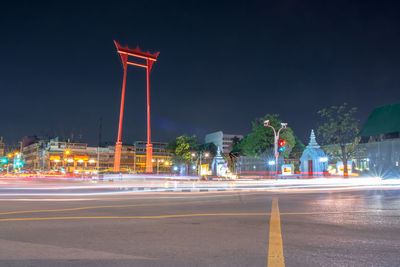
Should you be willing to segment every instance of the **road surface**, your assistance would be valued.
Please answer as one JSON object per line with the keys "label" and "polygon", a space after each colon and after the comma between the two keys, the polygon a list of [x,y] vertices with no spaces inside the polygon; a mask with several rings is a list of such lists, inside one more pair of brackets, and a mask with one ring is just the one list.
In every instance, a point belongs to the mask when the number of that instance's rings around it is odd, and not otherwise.
{"label": "road surface", "polygon": [[400,190],[360,189],[342,191],[338,190],[309,191],[300,189],[295,191],[227,192],[172,192],[113,195],[63,196],[14,196],[0,197],[0,266],[212,266],[400,266]]}

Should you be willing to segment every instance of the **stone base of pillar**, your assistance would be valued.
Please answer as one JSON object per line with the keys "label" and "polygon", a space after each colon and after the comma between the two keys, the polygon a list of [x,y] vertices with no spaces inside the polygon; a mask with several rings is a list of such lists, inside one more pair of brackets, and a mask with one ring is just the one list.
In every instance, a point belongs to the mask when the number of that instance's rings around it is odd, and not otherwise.
{"label": "stone base of pillar", "polygon": [[152,144],[146,144],[146,173],[153,173],[153,169],[152,154]]}
{"label": "stone base of pillar", "polygon": [[121,156],[122,142],[120,141],[119,140],[116,144],[115,150],[114,167],[114,172],[120,172],[120,160]]}

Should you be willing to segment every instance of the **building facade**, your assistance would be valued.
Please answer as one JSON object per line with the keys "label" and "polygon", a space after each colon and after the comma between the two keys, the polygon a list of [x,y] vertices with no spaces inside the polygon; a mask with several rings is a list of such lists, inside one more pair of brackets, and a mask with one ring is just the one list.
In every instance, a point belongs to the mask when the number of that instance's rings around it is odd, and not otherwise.
{"label": "building facade", "polygon": [[237,142],[238,141],[244,137],[242,135],[226,134],[221,131],[216,132],[205,135],[205,143],[213,143],[224,153],[230,153],[233,149],[235,138]]}
{"label": "building facade", "polygon": [[5,154],[5,145],[3,141],[3,137],[0,137],[0,157],[3,157]]}
{"label": "building facade", "polygon": [[[50,171],[72,173],[104,173],[113,171],[115,151],[115,146],[97,147],[91,147],[84,143],[78,143],[61,141],[57,138],[46,140],[41,140],[36,138],[29,142],[25,142],[22,149],[23,158],[25,170],[33,172],[39,171],[46,172]],[[121,172],[130,173],[138,173],[145,172],[146,162],[146,157],[145,142],[137,142],[132,145],[123,144],[121,152],[121,159],[120,168]],[[159,173],[165,172],[169,172],[171,168],[169,153],[165,149],[166,143],[154,142],[153,145],[153,164],[154,170],[158,170]]]}
{"label": "building facade", "polygon": [[[170,154],[166,149],[168,143],[162,142],[152,142],[153,148],[153,155],[152,159],[153,167],[153,173],[167,173],[171,172],[172,165],[171,162],[171,158]],[[146,141],[136,141],[134,144],[136,157],[135,158],[135,171],[138,173],[144,173],[146,166]]]}
{"label": "building facade", "polygon": [[[23,159],[25,166],[25,170],[34,172],[37,171],[46,171],[83,173],[106,172],[113,168],[114,147],[90,147],[85,143],[80,143],[60,141],[56,138],[48,140],[36,140],[30,144],[25,144],[22,149]],[[121,158],[121,167],[129,170],[133,165],[134,149],[129,146],[124,146],[124,152]]]}
{"label": "building facade", "polygon": [[358,145],[358,152],[354,160],[356,170],[360,172],[366,172],[373,176],[379,176],[385,178],[400,177],[400,103],[396,103],[377,107],[373,110],[362,127],[359,135],[362,139]]}

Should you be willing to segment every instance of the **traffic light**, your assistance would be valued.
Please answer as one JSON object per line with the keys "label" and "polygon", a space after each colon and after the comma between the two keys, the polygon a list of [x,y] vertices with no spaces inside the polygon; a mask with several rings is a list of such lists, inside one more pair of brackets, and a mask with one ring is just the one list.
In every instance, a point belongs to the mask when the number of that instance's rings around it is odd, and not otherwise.
{"label": "traffic light", "polygon": [[279,152],[283,152],[286,148],[286,141],[282,139],[278,141],[278,150]]}

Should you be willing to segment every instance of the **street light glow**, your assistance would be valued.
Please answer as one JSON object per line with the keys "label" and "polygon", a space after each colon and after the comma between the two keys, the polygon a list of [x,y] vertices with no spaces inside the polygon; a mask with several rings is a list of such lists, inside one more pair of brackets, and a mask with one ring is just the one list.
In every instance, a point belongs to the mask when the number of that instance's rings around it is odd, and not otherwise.
{"label": "street light glow", "polygon": [[328,158],[326,157],[322,157],[318,160],[321,162],[328,162]]}

